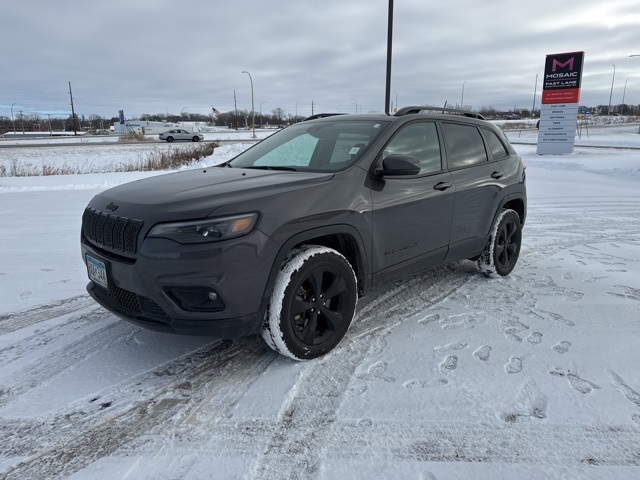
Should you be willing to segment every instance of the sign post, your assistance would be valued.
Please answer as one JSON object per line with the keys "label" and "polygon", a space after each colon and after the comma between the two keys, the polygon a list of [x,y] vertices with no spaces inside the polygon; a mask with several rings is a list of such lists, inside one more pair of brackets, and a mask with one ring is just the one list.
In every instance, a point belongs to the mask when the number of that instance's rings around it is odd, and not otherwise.
{"label": "sign post", "polygon": [[567,53],[547,55],[545,65],[544,84],[543,88],[537,151],[538,154],[565,154],[572,153],[574,149],[581,82],[584,52]]}

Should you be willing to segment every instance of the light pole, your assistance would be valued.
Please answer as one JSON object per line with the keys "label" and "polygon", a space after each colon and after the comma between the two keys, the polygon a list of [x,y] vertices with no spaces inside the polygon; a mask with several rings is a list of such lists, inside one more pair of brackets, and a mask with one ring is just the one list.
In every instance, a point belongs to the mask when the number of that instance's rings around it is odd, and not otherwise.
{"label": "light pole", "polygon": [[465,109],[463,107],[464,92],[465,86],[467,82],[468,81],[464,81],[462,85],[462,89],[461,100],[460,108],[461,110]]}
{"label": "light pole", "polygon": [[262,108],[262,105],[268,102],[261,102],[259,107],[259,111],[261,122],[261,129],[263,126],[263,117],[261,112]]}
{"label": "light pole", "polygon": [[181,122],[182,126],[184,126],[183,115],[184,110],[190,107],[184,107],[181,111]]}
{"label": "light pole", "polygon": [[356,111],[356,115],[358,112],[358,102],[354,99],[352,99],[352,102],[355,103]]}
{"label": "light pole", "polygon": [[626,89],[629,78],[628,77],[625,81],[622,100],[622,110],[621,114],[624,115],[625,101]]}
{"label": "light pole", "polygon": [[396,111],[399,107],[398,102],[398,96],[397,91],[394,90],[395,98],[395,105]]}
{"label": "light pole", "polygon": [[15,134],[15,123],[13,115],[13,108],[16,103],[13,103],[11,107],[11,113],[13,133]]}
{"label": "light pole", "polygon": [[252,78],[249,72],[245,71],[241,73],[245,73],[249,76],[250,80],[251,87],[252,105],[252,125],[253,133],[252,138],[256,139],[255,128],[255,119],[254,98],[254,91]]}
{"label": "light pole", "polygon": [[610,97],[609,102],[608,111],[607,115],[609,116],[610,115],[611,107],[611,103],[613,90],[615,75],[615,63],[613,66],[613,73],[612,80]]}
{"label": "light pole", "polygon": [[[640,57],[640,54],[632,54],[634,55],[629,55],[629,57]],[[639,126],[638,132],[640,135],[640,128]]]}
{"label": "light pole", "polygon": [[537,90],[538,74],[536,74],[535,84],[534,88],[534,92],[532,108],[531,117],[534,118],[535,105],[536,99]]}
{"label": "light pole", "polygon": [[385,114],[389,115],[390,98],[391,80],[392,51],[393,25],[393,16],[394,4],[393,0],[389,0],[388,5],[388,20],[387,43],[387,51],[386,74],[385,103]]}

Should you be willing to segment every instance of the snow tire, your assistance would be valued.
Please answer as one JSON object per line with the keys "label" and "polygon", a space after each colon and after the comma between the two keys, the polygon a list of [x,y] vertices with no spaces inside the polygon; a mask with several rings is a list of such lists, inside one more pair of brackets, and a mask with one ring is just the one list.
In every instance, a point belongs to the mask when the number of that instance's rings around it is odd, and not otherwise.
{"label": "snow tire", "polygon": [[514,210],[506,209],[501,212],[492,229],[489,241],[483,252],[477,262],[480,270],[488,276],[505,276],[511,273],[517,262],[521,248],[522,236],[522,229],[519,216]]}
{"label": "snow tire", "polygon": [[277,276],[267,313],[261,331],[261,336],[270,347],[281,354],[296,360],[306,360],[316,358],[325,354],[337,346],[346,333],[354,316],[357,299],[357,281],[353,269],[344,256],[332,249],[319,246],[307,245],[293,250],[284,261]]}

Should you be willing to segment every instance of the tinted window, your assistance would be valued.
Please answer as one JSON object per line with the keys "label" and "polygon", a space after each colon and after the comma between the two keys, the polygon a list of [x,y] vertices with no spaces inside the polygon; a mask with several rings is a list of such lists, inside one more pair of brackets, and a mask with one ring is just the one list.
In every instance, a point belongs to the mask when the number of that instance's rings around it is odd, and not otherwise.
{"label": "tinted window", "polygon": [[494,132],[483,128],[483,133],[487,142],[489,149],[492,151],[493,157],[496,160],[508,157],[509,153],[508,151],[498,137]]}
{"label": "tinted window", "polygon": [[447,153],[449,168],[453,169],[477,164],[488,161],[487,156],[482,138],[477,128],[472,126],[459,124],[443,123],[442,125]]}
{"label": "tinted window", "polygon": [[356,161],[369,143],[373,142],[378,135],[389,125],[388,121],[354,121],[341,119],[333,121],[326,120],[303,122],[291,126],[265,139],[231,160],[230,165],[237,168],[289,168],[297,170],[322,171],[334,171],[346,168]]}
{"label": "tinted window", "polygon": [[340,133],[336,139],[335,145],[329,162],[331,164],[347,162],[354,160],[360,156],[366,148],[370,141],[370,136],[356,133]]}
{"label": "tinted window", "polygon": [[419,160],[421,167],[420,174],[437,172],[441,170],[441,159],[440,146],[435,123],[430,123],[422,122],[420,123],[412,123],[402,128],[393,138],[384,150],[383,157],[384,158],[392,154],[403,154],[413,156]]}

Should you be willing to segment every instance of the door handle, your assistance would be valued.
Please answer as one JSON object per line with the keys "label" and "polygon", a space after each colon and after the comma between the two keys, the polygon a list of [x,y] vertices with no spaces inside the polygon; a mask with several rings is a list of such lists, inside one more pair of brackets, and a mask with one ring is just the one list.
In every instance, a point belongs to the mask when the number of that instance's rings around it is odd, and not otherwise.
{"label": "door handle", "polygon": [[494,179],[499,179],[503,177],[504,175],[504,173],[496,171],[492,173],[491,176]]}
{"label": "door handle", "polygon": [[451,187],[453,183],[449,182],[440,182],[433,186],[433,188],[436,190],[443,191]]}

